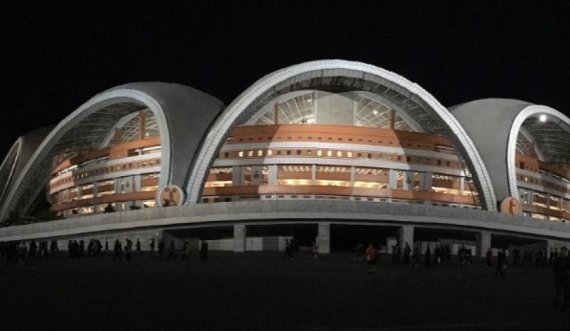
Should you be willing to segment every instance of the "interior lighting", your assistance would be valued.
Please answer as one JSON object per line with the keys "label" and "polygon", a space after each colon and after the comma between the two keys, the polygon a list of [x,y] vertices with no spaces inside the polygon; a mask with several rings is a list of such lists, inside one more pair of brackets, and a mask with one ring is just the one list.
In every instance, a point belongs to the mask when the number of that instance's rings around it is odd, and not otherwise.
{"label": "interior lighting", "polygon": [[547,118],[548,117],[544,114],[541,114],[539,117],[540,122],[546,122]]}
{"label": "interior lighting", "polygon": [[373,115],[378,115],[378,111],[377,110],[373,110],[372,114],[373,112]]}

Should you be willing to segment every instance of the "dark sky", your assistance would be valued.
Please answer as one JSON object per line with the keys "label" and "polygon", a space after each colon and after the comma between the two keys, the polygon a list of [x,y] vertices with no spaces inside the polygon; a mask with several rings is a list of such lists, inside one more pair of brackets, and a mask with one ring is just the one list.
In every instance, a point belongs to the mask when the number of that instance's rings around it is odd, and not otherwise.
{"label": "dark sky", "polygon": [[14,2],[0,7],[0,106],[4,119],[1,124],[0,160],[18,136],[35,129],[58,122],[95,94],[113,86],[134,81],[162,81],[179,83],[194,87],[219,98],[228,104],[240,93],[259,78],[277,69],[309,60],[338,58],[366,62],[395,72],[419,84],[446,106],[484,97],[508,97],[546,105],[570,114],[570,1],[432,1],[294,1],[202,1],[194,2],[154,1],[60,1]]}

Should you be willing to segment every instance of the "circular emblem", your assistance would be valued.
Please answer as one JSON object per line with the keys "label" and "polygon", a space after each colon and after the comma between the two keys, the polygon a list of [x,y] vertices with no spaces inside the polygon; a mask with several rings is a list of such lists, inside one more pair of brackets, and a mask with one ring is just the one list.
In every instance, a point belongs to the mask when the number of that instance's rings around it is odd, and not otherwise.
{"label": "circular emblem", "polygon": [[181,205],[183,201],[183,191],[178,186],[174,185],[168,185],[161,190],[159,196],[159,203],[162,207],[177,206]]}
{"label": "circular emblem", "polygon": [[522,210],[521,204],[519,200],[517,198],[511,197],[506,197],[501,203],[501,207],[500,205],[501,211],[502,213],[514,215],[520,215]]}

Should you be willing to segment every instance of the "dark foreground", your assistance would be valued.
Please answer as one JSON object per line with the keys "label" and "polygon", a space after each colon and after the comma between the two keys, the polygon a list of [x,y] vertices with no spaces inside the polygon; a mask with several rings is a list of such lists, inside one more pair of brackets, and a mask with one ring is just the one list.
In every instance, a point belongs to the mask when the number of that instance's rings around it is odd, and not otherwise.
{"label": "dark foreground", "polygon": [[0,266],[0,330],[92,330],[218,330],[222,329],[243,330],[421,330],[542,329],[570,329],[570,311],[552,311],[551,304],[553,285],[552,271],[547,268],[511,268],[505,279],[496,278],[493,270],[481,262],[471,266],[459,266],[451,262],[429,271],[391,265],[389,256],[382,256],[377,274],[367,275],[365,265],[352,262],[350,255],[332,255],[313,262],[307,253],[299,253],[294,261],[282,260],[278,253],[253,253],[237,254],[212,252],[209,261],[202,262],[194,255],[189,263],[165,260],[154,256],[135,257],[132,262],[112,261],[111,257],[72,259],[62,258],[23,265]]}

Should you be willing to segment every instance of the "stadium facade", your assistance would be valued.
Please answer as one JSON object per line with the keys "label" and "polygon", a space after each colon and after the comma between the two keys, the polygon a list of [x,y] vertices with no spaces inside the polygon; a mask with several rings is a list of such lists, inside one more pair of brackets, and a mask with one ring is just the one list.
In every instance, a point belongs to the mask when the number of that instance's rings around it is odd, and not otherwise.
{"label": "stadium facade", "polygon": [[273,72],[257,81],[227,106],[216,98],[187,86],[155,82],[125,84],[97,94],[52,128],[32,132],[16,140],[0,167],[0,217],[7,226],[0,228],[0,240],[92,238],[140,238],[145,244],[153,238],[158,240],[209,239],[219,248],[237,251],[279,249],[285,238],[293,237],[305,245],[316,239],[322,253],[349,246],[362,239],[389,247],[396,242],[434,242],[446,240],[454,244],[473,244],[481,255],[489,248],[513,244],[558,246],[570,239],[570,120],[556,109],[513,99],[488,99],[471,101],[447,109],[422,87],[392,72],[368,64],[339,60],[323,60],[299,64]]}

